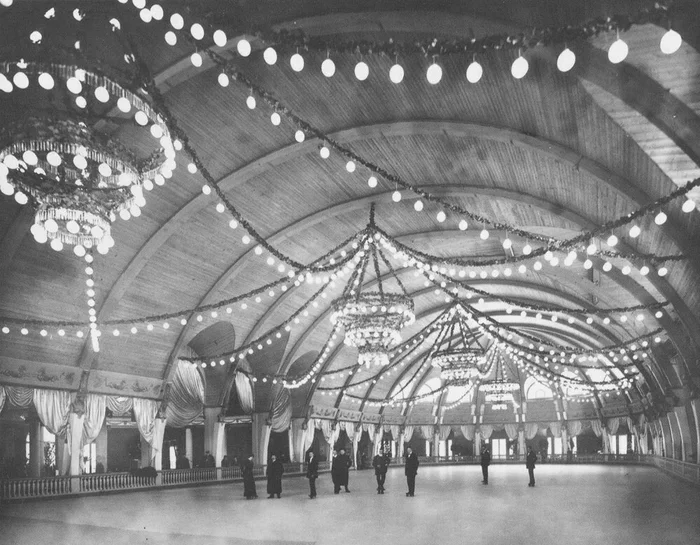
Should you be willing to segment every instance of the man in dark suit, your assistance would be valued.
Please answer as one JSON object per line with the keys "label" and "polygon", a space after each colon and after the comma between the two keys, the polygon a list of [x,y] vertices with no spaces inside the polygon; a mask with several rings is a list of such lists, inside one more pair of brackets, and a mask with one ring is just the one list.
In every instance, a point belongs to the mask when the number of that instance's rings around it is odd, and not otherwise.
{"label": "man in dark suit", "polygon": [[310,450],[307,463],[307,470],[306,475],[309,481],[310,491],[309,496],[310,500],[316,498],[316,480],[318,477],[318,462],[315,456],[313,451]]}
{"label": "man in dark suit", "polygon": [[387,459],[382,453],[378,453],[373,459],[373,466],[375,471],[375,475],[378,487],[377,488],[377,494],[384,494],[384,485],[386,477],[387,469],[388,464]]}
{"label": "man in dark suit", "polygon": [[337,457],[338,469],[340,479],[337,485],[336,485],[339,492],[340,486],[344,486],[345,492],[350,492],[348,487],[349,481],[349,468],[353,465],[350,456],[345,453],[345,449],[341,448],[339,453]]}
{"label": "man in dark suit", "polygon": [[529,475],[529,480],[528,487],[534,487],[535,485],[534,471],[537,458],[536,452],[533,450],[531,446],[527,447],[526,465]]}
{"label": "man in dark suit", "polygon": [[490,464],[491,460],[491,454],[489,449],[486,444],[482,449],[481,456],[481,464],[483,479],[483,484],[488,485],[488,468]]}
{"label": "man in dark suit", "polygon": [[408,491],[406,494],[407,497],[413,497],[415,489],[415,481],[419,463],[417,455],[413,451],[411,447],[408,447],[406,453],[405,474],[407,479]]}

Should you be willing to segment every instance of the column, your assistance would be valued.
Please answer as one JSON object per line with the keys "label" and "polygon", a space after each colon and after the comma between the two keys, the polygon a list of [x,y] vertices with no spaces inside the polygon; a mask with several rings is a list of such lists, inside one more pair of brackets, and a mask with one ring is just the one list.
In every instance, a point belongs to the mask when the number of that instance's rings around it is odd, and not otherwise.
{"label": "column", "polygon": [[694,399],[690,402],[694,417],[696,429],[696,439],[697,437],[695,452],[695,462],[700,464],[700,399]]}
{"label": "column", "polygon": [[658,419],[663,436],[663,443],[665,457],[674,458],[674,442],[672,430],[670,426],[669,419],[665,416]]}
{"label": "column", "polygon": [[209,451],[214,458],[216,467],[220,467],[224,453],[225,435],[225,423],[218,420],[221,412],[221,407],[204,407],[205,425],[204,444],[205,452]]}
{"label": "column", "polygon": [[567,460],[568,444],[568,438],[566,428],[566,422],[562,422],[561,433],[561,439],[560,437],[562,448],[562,456],[564,460]]}
{"label": "column", "polygon": [[526,450],[525,433],[524,429],[518,429],[518,452],[520,460],[524,460],[526,455]]}
{"label": "column", "polygon": [[[289,432],[290,442],[290,457],[292,461],[304,462],[305,450],[311,445],[303,445],[303,443],[305,432],[303,428],[305,418],[292,418],[291,427]],[[313,426],[312,420],[308,425]]]}
{"label": "column", "polygon": [[185,455],[190,463],[190,467],[193,467],[193,447],[192,430],[190,426],[185,429]]}
{"label": "column", "polygon": [[610,441],[606,426],[604,423],[602,426],[602,434],[601,434],[603,446],[603,453],[605,454],[609,454],[610,452]]}
{"label": "column", "polygon": [[[71,455],[70,460],[69,474],[72,476],[79,476],[81,472],[81,443],[84,420],[84,414],[78,414],[74,412],[69,412],[69,430],[68,437]],[[73,489],[74,492],[79,490],[77,489]]]}
{"label": "column", "polygon": [[681,440],[682,452],[682,461],[688,461],[691,459],[692,449],[689,422],[688,414],[685,406],[678,407],[674,407],[674,412],[679,431],[679,435]]}
{"label": "column", "polygon": [[436,462],[439,460],[439,441],[440,443],[439,434],[435,432],[433,439],[433,457]]}
{"label": "column", "polygon": [[475,432],[474,437],[474,456],[478,458],[480,454],[481,450],[481,436],[480,432]]}
{"label": "column", "polygon": [[99,434],[95,440],[96,450],[96,463],[101,464],[105,472],[107,471],[108,463],[107,453],[108,451],[108,430],[107,426],[103,426]]}
{"label": "column", "polygon": [[[154,430],[152,442],[151,456],[152,466],[158,471],[162,471],[162,452],[164,433],[166,424],[166,420],[163,418],[156,418],[154,424]],[[160,484],[159,479],[156,484]]]}
{"label": "column", "polygon": [[263,413],[254,413],[252,416],[252,436],[254,461],[256,465],[267,465],[267,453],[271,428],[268,422],[268,412]]}
{"label": "column", "polygon": [[44,458],[43,427],[40,420],[36,419],[29,422],[30,430],[30,455],[28,473],[30,477],[36,478],[40,477],[44,463]]}

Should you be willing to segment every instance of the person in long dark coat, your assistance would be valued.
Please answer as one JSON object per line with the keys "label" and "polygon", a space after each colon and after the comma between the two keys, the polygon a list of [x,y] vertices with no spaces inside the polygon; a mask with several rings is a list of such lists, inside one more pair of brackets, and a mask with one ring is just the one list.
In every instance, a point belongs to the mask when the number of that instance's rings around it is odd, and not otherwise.
{"label": "person in long dark coat", "polygon": [[352,465],[351,457],[345,453],[345,450],[341,448],[338,456],[339,474],[340,479],[338,485],[338,491],[341,485],[345,488],[345,492],[349,493],[350,491],[348,487],[349,483],[349,470]]}
{"label": "person in long dark coat", "polygon": [[375,471],[375,475],[377,483],[377,494],[384,494],[385,489],[384,485],[386,477],[388,463],[387,459],[384,454],[380,453],[374,456],[372,465],[373,465]]}
{"label": "person in long dark coat", "polygon": [[331,469],[331,474],[332,480],[334,487],[334,493],[339,494],[341,485],[339,484],[341,479],[340,472],[340,462],[338,459],[338,455],[336,450],[332,450]]}
{"label": "person in long dark coat", "polygon": [[406,494],[407,497],[413,497],[415,490],[415,481],[419,464],[418,457],[411,447],[407,447],[406,455],[405,470],[406,480],[407,478],[408,491]]}
{"label": "person in long dark coat", "polygon": [[307,463],[307,467],[306,476],[309,481],[309,485],[310,489],[309,498],[312,499],[316,498],[317,495],[316,490],[316,480],[318,477],[318,462],[316,458],[313,451],[310,451]]}
{"label": "person in long dark coat", "polygon": [[529,445],[527,449],[526,463],[526,467],[528,470],[529,480],[528,487],[535,487],[535,479],[534,474],[535,464],[537,460],[537,456],[535,451]]}
{"label": "person in long dark coat", "polygon": [[241,466],[244,486],[244,496],[247,500],[252,499],[256,499],[257,497],[256,487],[254,477],[254,471],[253,454],[249,455],[247,460],[245,460]]}
{"label": "person in long dark coat", "polygon": [[267,479],[267,493],[269,494],[268,498],[274,498],[275,494],[279,498],[281,497],[282,487],[282,476],[284,472],[284,467],[281,461],[277,459],[276,455],[272,455],[266,471]]}
{"label": "person in long dark coat", "polygon": [[491,454],[488,446],[483,446],[481,454],[481,465],[483,478],[482,482],[486,485],[488,484],[488,468],[490,464],[491,460]]}

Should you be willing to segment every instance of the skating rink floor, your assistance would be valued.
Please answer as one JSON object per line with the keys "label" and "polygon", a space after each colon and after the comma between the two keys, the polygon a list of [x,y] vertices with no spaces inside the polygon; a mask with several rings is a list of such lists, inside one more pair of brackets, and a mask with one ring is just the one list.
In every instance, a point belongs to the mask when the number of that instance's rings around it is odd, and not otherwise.
{"label": "skating rink floor", "polygon": [[284,478],[282,499],[267,499],[264,481],[257,481],[259,499],[247,502],[242,496],[242,483],[31,502],[20,505],[0,505],[0,543],[10,545],[63,544],[138,545],[182,544],[193,545],[304,544],[449,544],[490,545],[667,544],[700,545],[700,489],[647,466],[540,465],[536,469],[537,488],[528,488],[525,466],[491,465],[489,486],[482,485],[480,466],[420,467],[414,498],[405,497],[406,485],[402,467],[393,468],[388,472],[385,495],[377,495],[373,472],[369,470],[350,472],[350,493],[333,494],[330,474],[322,474],[318,482],[318,499],[309,500],[307,480],[299,477]]}

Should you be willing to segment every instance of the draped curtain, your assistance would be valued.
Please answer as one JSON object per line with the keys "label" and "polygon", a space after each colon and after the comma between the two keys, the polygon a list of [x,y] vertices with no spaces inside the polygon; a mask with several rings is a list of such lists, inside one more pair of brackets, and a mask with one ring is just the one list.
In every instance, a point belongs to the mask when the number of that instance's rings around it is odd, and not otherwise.
{"label": "draped curtain", "polygon": [[316,426],[316,423],[314,419],[311,419],[307,422],[307,426],[305,430],[303,430],[302,438],[301,451],[304,455],[312,446],[314,438]]}
{"label": "draped curtain", "polygon": [[445,425],[441,425],[439,429],[439,440],[443,441],[447,440],[452,430],[450,426]]}
{"label": "draped curtain", "polygon": [[68,422],[71,400],[71,395],[69,391],[57,390],[33,389],[33,402],[39,417],[43,425],[54,435],[65,435]]}
{"label": "draped curtain", "polygon": [[321,430],[327,443],[328,443],[333,449],[337,441],[339,433],[339,426],[336,426],[333,430],[333,422],[330,420],[319,420]]}
{"label": "draped curtain", "polygon": [[534,438],[537,434],[538,432],[538,424],[536,423],[526,423],[525,426],[525,433],[526,439],[530,440]]}
{"label": "draped curtain", "polygon": [[391,424],[390,429],[392,436],[392,440],[397,441],[399,440],[400,430],[400,426],[398,425],[392,425]]}
{"label": "draped curtain", "polygon": [[598,420],[591,420],[591,426],[594,433],[596,437],[600,437],[602,433],[603,428],[601,422]]}
{"label": "draped curtain", "polygon": [[133,398],[129,397],[107,396],[106,399],[106,407],[111,411],[114,416],[124,416],[130,413],[133,407]]}
{"label": "draped curtain", "polygon": [[567,429],[570,437],[574,437],[578,436],[581,432],[583,427],[581,421],[567,421]]}
{"label": "draped curtain", "polygon": [[507,423],[504,427],[507,435],[510,440],[513,440],[517,438],[518,434],[518,425],[513,423]]}
{"label": "draped curtain", "polygon": [[282,432],[288,429],[291,423],[292,415],[291,398],[288,388],[281,387],[273,403],[271,421],[271,432]]}
{"label": "draped curtain", "polygon": [[254,408],[254,402],[253,391],[250,379],[247,375],[241,372],[237,372],[235,378],[235,384],[240,404],[245,413],[248,414],[252,413]]}
{"label": "draped curtain", "polygon": [[619,428],[620,420],[620,419],[616,417],[614,418],[609,418],[607,422],[607,428],[608,432],[612,435],[616,434]]}
{"label": "draped curtain", "polygon": [[424,426],[420,426],[421,433],[424,439],[428,440],[432,440],[434,433],[434,427],[431,425],[422,425]]}
{"label": "draped curtain", "polygon": [[6,395],[4,388],[1,385],[0,388],[0,413],[1,413],[5,403]]}
{"label": "draped curtain", "polygon": [[474,440],[475,429],[475,425],[471,424],[473,425],[464,425],[460,426],[460,430],[462,434],[467,440],[472,441]]}
{"label": "draped curtain", "polygon": [[405,427],[404,425],[403,440],[405,442],[409,442],[413,436],[415,427],[412,425],[406,425]]}
{"label": "draped curtain", "polygon": [[32,402],[34,390],[31,388],[9,386],[5,386],[7,397],[11,404],[17,407],[26,408],[30,406]]}
{"label": "draped curtain", "polygon": [[106,403],[106,395],[88,394],[86,398],[85,413],[85,417],[83,425],[83,432],[81,442],[81,446],[92,443],[98,436],[102,428],[105,419]]}
{"label": "draped curtain", "polygon": [[176,372],[168,394],[168,401],[165,412],[168,425],[175,427],[185,427],[189,425],[202,413],[204,398],[204,387],[202,378],[197,368],[192,366],[181,360],[178,360]]}
{"label": "draped curtain", "polygon": [[139,430],[141,434],[148,443],[152,444],[154,439],[155,425],[155,421],[158,409],[158,403],[154,400],[138,398],[134,398],[133,403],[134,416]]}
{"label": "draped curtain", "polygon": [[489,425],[483,425],[483,423],[480,427],[480,433],[483,440],[488,440],[491,436],[493,432],[493,426]]}
{"label": "draped curtain", "polygon": [[554,437],[557,438],[561,437],[561,422],[550,422],[549,427]]}

